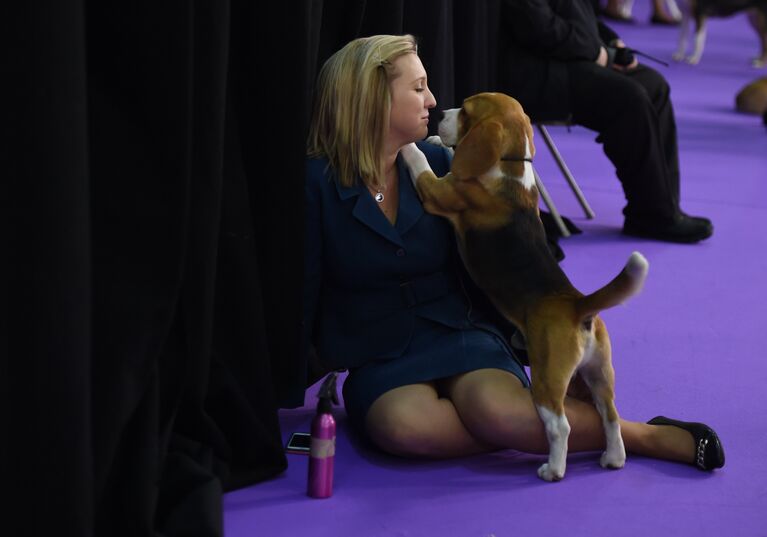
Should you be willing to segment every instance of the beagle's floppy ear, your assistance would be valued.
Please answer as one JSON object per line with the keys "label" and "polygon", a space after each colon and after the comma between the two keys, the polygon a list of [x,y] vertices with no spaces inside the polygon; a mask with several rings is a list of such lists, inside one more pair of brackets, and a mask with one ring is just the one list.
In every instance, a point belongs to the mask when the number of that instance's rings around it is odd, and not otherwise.
{"label": "beagle's floppy ear", "polygon": [[461,180],[479,176],[489,171],[494,164],[498,162],[502,154],[503,138],[503,127],[498,121],[488,120],[473,126],[456,147],[451,170],[452,174]]}
{"label": "beagle's floppy ear", "polygon": [[511,162],[507,162],[509,173],[516,177],[522,177],[525,171],[524,162],[521,161],[522,158],[532,158],[535,154],[535,148],[533,140],[533,131],[528,116],[523,113],[510,115],[511,126],[506,132],[508,143],[508,156],[513,158]]}
{"label": "beagle's floppy ear", "polygon": [[527,134],[530,153],[532,158],[535,156],[535,147],[533,139],[534,137],[531,120],[528,115],[523,113],[524,122],[525,126],[525,133]]}

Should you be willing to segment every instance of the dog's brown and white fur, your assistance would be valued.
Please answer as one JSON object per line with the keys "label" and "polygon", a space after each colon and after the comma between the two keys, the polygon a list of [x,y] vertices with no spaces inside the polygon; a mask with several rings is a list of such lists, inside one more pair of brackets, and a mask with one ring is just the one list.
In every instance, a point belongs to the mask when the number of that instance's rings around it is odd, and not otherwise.
{"label": "dog's brown and white fur", "polygon": [[413,143],[401,149],[426,212],[446,217],[453,225],[463,261],[472,277],[503,315],[518,327],[525,337],[531,369],[533,399],[545,429],[549,445],[549,459],[538,469],[538,476],[547,481],[560,480],[565,474],[570,426],[564,411],[564,401],[570,384],[578,375],[588,388],[601,418],[606,437],[606,449],[601,458],[602,467],[622,468],[626,458],[614,396],[614,376],[608,332],[597,312],[621,303],[641,289],[648,270],[647,260],[635,251],[619,276],[597,291],[585,296],[572,285],[549,251],[538,211],[538,195],[531,162],[522,160],[534,156],[533,134],[529,119],[515,99],[501,93],[482,93],[466,99],[461,108],[447,111],[439,127],[440,138],[445,145],[456,147],[450,172],[444,177],[436,177],[422,152]]}
{"label": "dog's brown and white fur", "polygon": [[[767,63],[767,0],[680,0],[680,6],[682,14],[680,34],[677,50],[673,55],[674,60],[695,64],[699,63],[704,49],[706,37],[706,26],[708,17],[726,17],[741,11],[747,11],[750,23],[758,35],[761,50],[759,55],[752,60],[752,66],[761,67]],[[690,31],[690,24],[694,19],[695,25],[693,47],[690,56],[686,55]]]}

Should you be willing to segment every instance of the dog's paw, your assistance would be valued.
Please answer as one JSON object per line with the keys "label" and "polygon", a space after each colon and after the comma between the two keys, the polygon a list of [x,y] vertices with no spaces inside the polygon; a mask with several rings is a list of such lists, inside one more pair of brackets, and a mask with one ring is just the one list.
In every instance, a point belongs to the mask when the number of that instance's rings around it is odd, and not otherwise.
{"label": "dog's paw", "polygon": [[676,51],[672,56],[673,60],[680,62],[684,60],[685,58],[685,53],[682,51]]}
{"label": "dog's paw", "polygon": [[413,143],[409,143],[401,148],[400,153],[409,169],[414,186],[417,179],[420,174],[427,171],[431,171],[431,168],[423,152]]}
{"label": "dog's paw", "polygon": [[766,65],[765,58],[758,57],[753,59],[752,58],[751,66],[754,68],[761,68],[765,66]]}
{"label": "dog's paw", "polygon": [[539,467],[538,472],[538,476],[542,479],[549,482],[553,482],[560,481],[564,476],[564,470],[558,471],[553,470],[551,466],[547,462]]}
{"label": "dog's paw", "polygon": [[603,468],[610,469],[619,469],[625,467],[626,457],[625,453],[612,453],[605,451],[602,455],[600,459],[600,464]]}
{"label": "dog's paw", "polygon": [[692,56],[685,58],[685,62],[690,65],[696,65],[700,62],[700,57]]}

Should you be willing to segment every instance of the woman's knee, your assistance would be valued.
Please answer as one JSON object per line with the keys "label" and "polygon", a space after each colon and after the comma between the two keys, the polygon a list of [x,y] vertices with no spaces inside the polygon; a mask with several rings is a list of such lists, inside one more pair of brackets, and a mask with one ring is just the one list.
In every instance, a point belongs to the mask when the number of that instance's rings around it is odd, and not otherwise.
{"label": "woman's knee", "polygon": [[529,391],[520,384],[511,383],[500,385],[478,383],[467,388],[456,402],[458,412],[467,428],[473,435],[487,442],[498,444],[500,439],[505,439],[507,445],[509,439],[540,433],[542,426]]}
{"label": "woman's knee", "polygon": [[428,412],[409,404],[405,401],[382,401],[378,400],[371,408],[366,416],[365,425],[368,435],[379,448],[394,455],[422,457],[441,457],[445,442],[443,431],[438,425],[441,421],[434,411]]}
{"label": "woman's knee", "polygon": [[535,408],[528,400],[520,399],[512,400],[508,399],[494,400],[483,398],[471,403],[465,413],[469,416],[466,421],[468,429],[477,436],[488,442],[497,442],[501,438],[511,439],[518,437],[525,437],[535,433],[541,428],[541,423]]}

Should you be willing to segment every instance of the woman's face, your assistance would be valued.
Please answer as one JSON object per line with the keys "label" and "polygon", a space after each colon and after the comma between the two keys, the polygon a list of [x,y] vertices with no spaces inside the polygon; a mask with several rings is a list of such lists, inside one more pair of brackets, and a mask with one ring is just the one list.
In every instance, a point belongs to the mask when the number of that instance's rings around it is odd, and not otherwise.
{"label": "woman's face", "polygon": [[427,85],[427,75],[419,57],[414,53],[409,53],[401,56],[393,62],[394,70],[400,75],[390,82],[391,94],[391,105],[389,139],[399,147],[409,143],[424,139],[428,133],[429,109],[436,107],[436,100]]}

